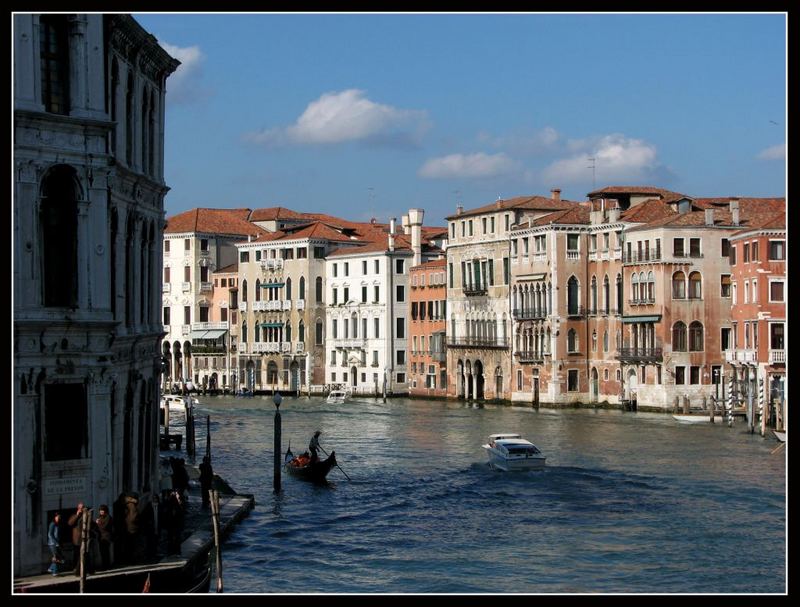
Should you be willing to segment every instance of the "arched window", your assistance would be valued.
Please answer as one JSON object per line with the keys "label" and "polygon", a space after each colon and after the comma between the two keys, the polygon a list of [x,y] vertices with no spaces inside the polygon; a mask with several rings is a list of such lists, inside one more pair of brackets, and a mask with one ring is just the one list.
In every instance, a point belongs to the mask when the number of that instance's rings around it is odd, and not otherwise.
{"label": "arched window", "polygon": [[242,281],[241,285],[242,289],[242,296],[241,301],[243,302],[247,302],[248,293],[247,288],[247,279],[243,280]]}
{"label": "arched window", "polygon": [[649,301],[654,302],[655,300],[655,283],[654,272],[650,271],[647,277],[647,297]]}
{"label": "arched window", "polygon": [[672,277],[672,299],[685,299],[686,295],[685,274],[681,271],[676,271]]}
{"label": "arched window", "polygon": [[617,305],[616,314],[622,314],[623,308],[623,280],[621,274],[617,274],[616,281],[617,301]]}
{"label": "arched window", "polygon": [[305,325],[304,323],[301,319],[299,323],[298,334],[298,341],[301,342],[305,342]]}
{"label": "arched window", "polygon": [[148,174],[149,172],[147,163],[148,161],[148,150],[149,146],[148,139],[148,130],[149,124],[148,117],[149,95],[146,87],[143,87],[142,92],[142,97],[140,121],[141,125],[141,146],[140,150],[141,158],[141,169],[143,173]]}
{"label": "arched window", "polygon": [[288,277],[285,282],[285,299],[287,300],[291,300],[292,298],[292,282],[290,277]]}
{"label": "arched window", "polygon": [[315,283],[316,299],[316,303],[321,303],[323,300],[323,284],[322,277],[317,277]]}
{"label": "arched window", "polygon": [[575,276],[571,276],[567,285],[567,297],[568,313],[573,315],[578,314],[579,308],[579,284],[577,279]]}
{"label": "arched window", "polygon": [[287,342],[291,342],[292,340],[292,328],[291,323],[290,321],[286,321],[284,331],[284,341]]}
{"label": "arched window", "polygon": [[605,275],[603,283],[603,293],[604,311],[607,316],[610,312],[610,284],[609,280],[608,275]]}
{"label": "arched window", "polygon": [[678,321],[673,325],[672,334],[672,350],[675,352],[683,352],[687,351],[687,329],[685,323]]}
{"label": "arched window", "polygon": [[78,302],[78,209],[77,202],[80,197],[80,188],[74,168],[66,165],[58,165],[49,170],[42,182],[39,217],[41,233],[41,257],[43,296],[43,304],[47,307],[76,307]]}
{"label": "arched window", "polygon": [[256,279],[255,288],[255,301],[261,301],[261,284],[259,279]]}
{"label": "arched window", "polygon": [[245,320],[242,324],[242,326],[241,330],[242,334],[241,341],[244,343],[248,342],[247,327],[247,323]]}
{"label": "arched window", "polygon": [[315,327],[315,345],[322,345],[324,338],[324,333],[323,324],[322,320],[317,320]]}
{"label": "arched window", "polygon": [[577,332],[573,329],[568,330],[567,338],[568,352],[578,352],[578,339]]}
{"label": "arched window", "polygon": [[689,350],[694,352],[703,351],[704,347],[703,340],[703,325],[698,321],[693,321],[689,326]]}
{"label": "arched window", "polygon": [[261,328],[260,323],[256,322],[254,326],[254,342],[260,342],[261,340]]}
{"label": "arched window", "polygon": [[305,299],[305,279],[302,275],[300,278],[299,284],[299,288],[298,299],[303,300]]}
{"label": "arched window", "polygon": [[634,303],[639,300],[639,280],[638,275],[634,272],[631,278],[631,297]]}
{"label": "arched window", "polygon": [[592,276],[591,283],[591,311],[593,314],[596,313],[598,308],[597,303],[597,281],[595,276]]}
{"label": "arched window", "polygon": [[126,98],[126,149],[125,154],[127,167],[133,167],[134,137],[134,81],[132,72],[129,71],[127,83]]}
{"label": "arched window", "polygon": [[689,273],[689,290],[688,297],[691,299],[700,299],[702,296],[702,281],[701,274],[697,271]]}
{"label": "arched window", "polygon": [[603,340],[603,350],[604,352],[608,352],[609,348],[609,338],[608,331],[606,330],[604,331]]}
{"label": "arched window", "polygon": [[639,272],[639,280],[640,288],[639,286],[640,294],[640,301],[646,301],[647,297],[647,281],[646,276],[644,272]]}
{"label": "arched window", "polygon": [[120,127],[116,124],[118,115],[117,102],[117,97],[120,84],[119,81],[119,68],[116,56],[113,60],[111,70],[111,81],[109,100],[109,106],[111,118],[111,122],[115,123],[111,131],[111,153],[115,155],[118,153],[116,148],[118,136],[117,129]]}

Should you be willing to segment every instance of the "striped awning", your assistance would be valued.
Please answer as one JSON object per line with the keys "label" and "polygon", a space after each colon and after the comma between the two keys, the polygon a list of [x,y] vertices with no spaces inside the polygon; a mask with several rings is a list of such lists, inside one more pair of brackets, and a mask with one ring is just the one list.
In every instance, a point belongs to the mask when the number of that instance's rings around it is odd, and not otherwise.
{"label": "striped awning", "polygon": [[225,329],[217,329],[213,330],[195,330],[190,333],[190,339],[194,340],[201,339],[217,339],[223,336],[228,331]]}
{"label": "striped awning", "polygon": [[280,328],[284,326],[284,324],[283,323],[275,322],[268,322],[266,323],[261,323],[260,326],[262,328]]}

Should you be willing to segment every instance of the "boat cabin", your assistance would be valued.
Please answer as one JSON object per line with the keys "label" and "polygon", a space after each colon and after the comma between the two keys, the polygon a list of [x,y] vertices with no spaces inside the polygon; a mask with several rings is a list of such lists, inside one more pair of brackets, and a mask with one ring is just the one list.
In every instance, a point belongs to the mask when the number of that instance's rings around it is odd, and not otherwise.
{"label": "boat cabin", "polygon": [[540,454],[540,450],[534,445],[528,441],[523,439],[499,439],[495,441],[495,447],[500,450],[505,452],[510,456],[522,456],[527,457]]}

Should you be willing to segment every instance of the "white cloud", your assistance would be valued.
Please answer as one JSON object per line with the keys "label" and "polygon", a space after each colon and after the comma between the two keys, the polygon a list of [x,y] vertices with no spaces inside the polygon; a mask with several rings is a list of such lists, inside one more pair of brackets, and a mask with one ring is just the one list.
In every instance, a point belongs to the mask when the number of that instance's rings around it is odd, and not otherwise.
{"label": "white cloud", "polygon": [[181,62],[176,71],[167,78],[166,87],[169,103],[182,103],[194,100],[206,93],[200,89],[198,81],[202,71],[202,67],[205,57],[198,46],[182,47],[175,46],[164,42],[160,42],[161,46],[173,57]]}
{"label": "white cloud", "polygon": [[786,160],[786,143],[783,144],[779,144],[765,149],[758,154],[758,158],[764,160]]}
{"label": "white cloud", "polygon": [[570,157],[555,161],[543,170],[542,177],[547,181],[553,183],[585,183],[591,174],[589,157],[593,157],[598,180],[606,183],[623,180],[647,180],[664,170],[657,159],[656,146],[640,139],[627,138],[620,134],[612,134],[598,138],[569,141],[568,147],[574,154]]}
{"label": "white cloud", "polygon": [[458,178],[485,178],[509,173],[517,170],[517,163],[503,153],[488,155],[484,153],[475,153],[473,154],[452,154],[447,156],[429,159],[418,171],[420,177],[435,179]]}
{"label": "white cloud", "polygon": [[245,134],[243,139],[256,143],[278,144],[282,143],[305,144],[331,144],[362,140],[386,143],[418,143],[424,133],[430,127],[426,111],[400,109],[387,105],[376,103],[365,97],[364,90],[349,89],[341,92],[328,92],[309,104],[293,125],[283,128],[274,128]]}

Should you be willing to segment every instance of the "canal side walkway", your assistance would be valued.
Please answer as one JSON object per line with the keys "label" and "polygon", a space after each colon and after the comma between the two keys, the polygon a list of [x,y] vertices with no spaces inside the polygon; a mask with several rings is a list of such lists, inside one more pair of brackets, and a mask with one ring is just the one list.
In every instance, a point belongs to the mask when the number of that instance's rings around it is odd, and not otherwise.
{"label": "canal side walkway", "polygon": [[[107,582],[114,578],[119,578],[121,588],[129,586],[123,579],[140,578],[150,572],[182,569],[193,561],[206,560],[214,547],[213,525],[210,507],[203,508],[199,483],[190,482],[180,554],[168,554],[166,532],[160,533],[156,556],[147,562],[95,572],[86,576],[87,586],[94,580]],[[215,475],[213,487],[219,492],[220,518],[219,527],[221,542],[233,530],[238,522],[248,515],[255,505],[254,495],[248,494],[235,494],[224,480]],[[39,593],[67,593],[78,592],[78,579],[70,569],[55,576],[49,573],[14,579],[14,593],[34,592]],[[158,592],[158,588],[151,588],[150,592]],[[222,551],[224,565],[224,547]]]}

